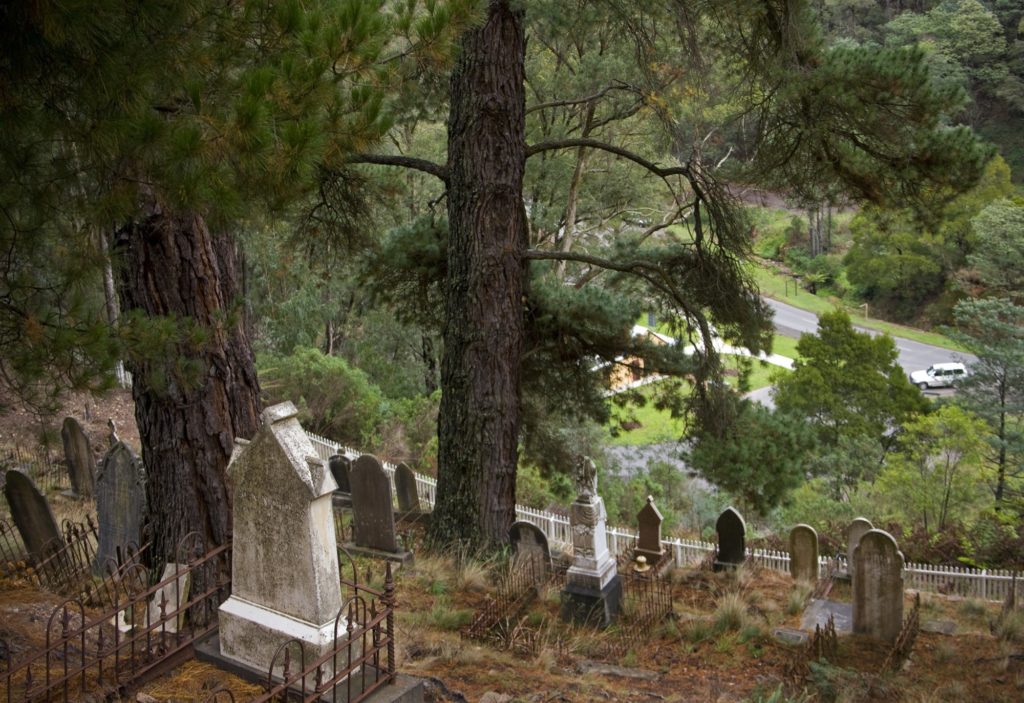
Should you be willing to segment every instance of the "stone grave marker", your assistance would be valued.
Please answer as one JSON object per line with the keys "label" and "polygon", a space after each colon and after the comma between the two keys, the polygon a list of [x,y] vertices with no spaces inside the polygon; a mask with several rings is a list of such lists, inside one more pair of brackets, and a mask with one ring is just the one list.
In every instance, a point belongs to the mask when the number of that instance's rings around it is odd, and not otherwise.
{"label": "stone grave marker", "polygon": [[343,454],[335,454],[330,457],[328,461],[330,470],[338,487],[338,491],[342,493],[351,493],[349,478],[349,473],[351,466],[351,460]]}
{"label": "stone grave marker", "polygon": [[71,494],[80,497],[89,497],[93,496],[94,480],[94,459],[90,442],[79,422],[74,417],[66,417],[62,423],[61,435],[71,486]]}
{"label": "stone grave marker", "polygon": [[853,629],[855,633],[865,635],[888,642],[895,641],[903,627],[903,610],[904,592],[902,572],[904,565],[904,559],[893,537],[885,531],[872,529],[862,536],[854,552],[853,585]]}
{"label": "stone grave marker", "polygon": [[140,547],[143,524],[146,512],[146,476],[144,466],[140,458],[123,442],[118,442],[105,456],[96,477],[96,488],[95,492],[99,537],[93,570],[96,575],[104,575],[109,564],[117,564],[119,553],[123,556],[127,549]]}
{"label": "stone grave marker", "polygon": [[861,537],[873,528],[872,523],[864,517],[859,517],[852,520],[846,531],[847,543],[847,573],[852,576],[853,572],[853,555]]}
{"label": "stone grave marker", "polygon": [[14,522],[19,532],[26,551],[36,563],[41,561],[64,545],[57,523],[46,499],[29,477],[19,469],[9,469],[5,475],[4,493]]}
{"label": "stone grave marker", "polygon": [[521,564],[530,569],[534,576],[535,584],[545,583],[551,571],[551,557],[547,537],[544,532],[534,525],[524,521],[516,521],[511,527],[509,533],[511,547],[517,564]]}
{"label": "stone grave marker", "polygon": [[730,506],[723,511],[716,522],[716,529],[718,536],[718,551],[714,567],[718,570],[733,568],[744,563],[746,558],[745,547],[745,521],[736,509]]}
{"label": "stone grave marker", "polygon": [[566,575],[566,584],[562,592],[561,615],[562,620],[595,625],[602,628],[608,627],[617,617],[620,611],[623,591],[622,582],[617,572],[616,563],[607,547],[606,524],[607,516],[603,500],[597,493],[596,467],[588,457],[578,457],[576,469],[576,481],[579,494],[571,506],[570,513],[574,560]]}
{"label": "stone grave marker", "polygon": [[819,558],[818,537],[816,532],[810,525],[801,524],[796,526],[791,530],[789,538],[790,572],[793,579],[798,581],[817,582],[819,569]]}
{"label": "stone grave marker", "polygon": [[420,505],[416,482],[415,474],[409,466],[404,463],[400,463],[396,468],[394,478],[398,506],[400,513],[416,512],[420,511]]}
{"label": "stone grave marker", "polygon": [[661,529],[663,518],[656,506],[652,496],[648,496],[644,506],[637,515],[638,527],[638,538],[635,552],[637,556],[644,556],[648,564],[657,565],[662,558],[664,552],[661,540]]}
{"label": "stone grave marker", "polygon": [[165,566],[160,582],[167,582],[154,595],[148,604],[148,620],[150,624],[158,622],[162,614],[169,618],[163,628],[167,632],[176,633],[183,624],[185,612],[181,612],[177,616],[173,616],[174,612],[188,602],[191,579],[190,572],[186,572],[187,565],[168,562]]}
{"label": "stone grave marker", "polygon": [[823,627],[827,626],[829,619],[831,618],[837,632],[852,632],[852,604],[820,599],[813,599],[805,609],[801,617],[800,629],[812,631],[819,625]]}
{"label": "stone grave marker", "polygon": [[[261,415],[262,426],[250,443],[238,439],[227,471],[233,490],[233,530],[232,593],[219,609],[219,636],[220,656],[259,671],[265,671],[281,644],[294,638],[301,642],[307,663],[327,654],[333,649],[336,619],[342,606],[331,496],[337,486],[325,462],[317,457],[316,451],[297,419],[295,405],[287,402],[267,408]],[[337,632],[344,632],[347,624],[342,617]]]}
{"label": "stone grave marker", "polygon": [[394,516],[390,481],[380,461],[372,455],[362,455],[353,462],[350,473],[350,480],[352,492],[353,528],[353,540],[356,547],[384,552],[397,553],[398,547],[395,531]]}

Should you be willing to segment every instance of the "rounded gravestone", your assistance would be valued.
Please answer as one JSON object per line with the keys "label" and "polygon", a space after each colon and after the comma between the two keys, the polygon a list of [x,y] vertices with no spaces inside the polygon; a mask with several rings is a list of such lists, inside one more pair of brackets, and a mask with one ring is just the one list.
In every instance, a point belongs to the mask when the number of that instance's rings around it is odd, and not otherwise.
{"label": "rounded gravestone", "polygon": [[396,468],[394,478],[395,482],[396,496],[400,513],[408,513],[412,511],[418,511],[420,506],[415,474],[409,466],[404,463],[400,463]]}
{"label": "rounded gravestone", "polygon": [[529,569],[536,583],[540,583],[546,580],[551,570],[551,556],[547,537],[544,532],[534,525],[524,521],[516,521],[509,530],[509,538],[512,550],[517,564]]}
{"label": "rounded gravestone", "polygon": [[349,476],[352,493],[353,527],[353,536],[356,546],[388,552],[398,552],[398,546],[395,532],[394,517],[390,481],[379,460],[371,455],[362,455],[353,462]]}
{"label": "rounded gravestone", "polygon": [[737,566],[743,563],[746,557],[745,548],[745,521],[736,509],[730,506],[723,511],[716,522],[716,529],[719,541],[716,568]]}
{"label": "rounded gravestone", "polygon": [[53,549],[63,544],[59,529],[46,498],[39,490],[29,476],[17,469],[9,469],[5,474],[4,492],[13,520],[28,554],[37,562],[45,559]]}
{"label": "rounded gravestone", "polygon": [[846,531],[847,541],[847,569],[849,574],[853,575],[853,555],[861,537],[873,528],[872,522],[862,517],[857,517],[851,522]]}
{"label": "rounded gravestone", "polygon": [[351,460],[343,454],[335,454],[330,457],[328,461],[329,468],[337,484],[339,493],[351,493],[349,478],[349,474],[351,466]]}
{"label": "rounded gravestone", "polygon": [[791,531],[789,538],[790,566],[790,573],[794,580],[812,582],[818,581],[819,559],[818,537],[816,532],[811,526],[804,524],[796,525]]}
{"label": "rounded gravestone", "polygon": [[903,601],[904,593],[902,572],[904,567],[904,559],[894,538],[885,531],[873,529],[863,535],[854,551],[853,572],[853,632],[888,642],[896,641],[903,625]]}
{"label": "rounded gravestone", "polygon": [[73,495],[84,497],[89,497],[93,495],[94,481],[94,460],[90,442],[79,422],[74,417],[66,417],[62,423],[61,436]]}

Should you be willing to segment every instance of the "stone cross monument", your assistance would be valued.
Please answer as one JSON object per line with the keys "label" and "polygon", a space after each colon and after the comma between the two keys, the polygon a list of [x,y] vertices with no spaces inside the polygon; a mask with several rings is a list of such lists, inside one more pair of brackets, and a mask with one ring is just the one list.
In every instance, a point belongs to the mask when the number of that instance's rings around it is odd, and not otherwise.
{"label": "stone cross monument", "polygon": [[596,625],[602,628],[609,626],[618,615],[622,596],[622,584],[617,572],[616,564],[607,547],[605,506],[597,491],[596,467],[588,457],[578,457],[576,477],[579,494],[571,506],[570,513],[574,560],[567,573],[565,587],[562,593],[561,617],[565,620]]}

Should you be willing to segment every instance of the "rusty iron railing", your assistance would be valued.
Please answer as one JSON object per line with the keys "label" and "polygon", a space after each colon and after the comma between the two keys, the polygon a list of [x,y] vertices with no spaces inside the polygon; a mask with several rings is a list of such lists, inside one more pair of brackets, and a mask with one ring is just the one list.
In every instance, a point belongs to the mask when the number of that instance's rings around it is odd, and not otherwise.
{"label": "rusty iron railing", "polygon": [[193,642],[206,636],[216,627],[215,609],[228,596],[230,545],[223,545],[207,552],[200,535],[189,534],[179,543],[175,561],[164,578],[155,583],[142,563],[131,562],[119,570],[120,578],[112,582],[110,595],[112,606],[101,612],[89,610],[81,598],[70,598],[53,610],[47,623],[45,647],[13,662],[11,642],[3,642],[5,657],[0,663],[0,675],[6,681],[7,702],[43,700],[69,701],[86,695],[104,696],[119,692],[175,657],[187,654]]}
{"label": "rusty iron railing", "polygon": [[[386,566],[383,592],[343,580],[343,584],[352,588],[354,593],[341,607],[334,624],[334,644],[332,650],[308,663],[300,640],[292,639],[281,645],[267,668],[266,694],[254,699],[254,703],[295,699],[309,703],[320,700],[343,701],[354,703],[364,700],[381,687],[394,682],[396,677],[394,626],[395,595],[391,566],[389,561]],[[210,700],[227,700],[222,691],[217,691]],[[293,656],[298,656],[297,666]]]}
{"label": "rusty iron railing", "polygon": [[11,576],[25,569],[29,562],[29,557],[26,553],[17,529],[8,521],[0,518],[0,575]]}
{"label": "rusty iron railing", "polygon": [[71,487],[70,478],[62,453],[57,452],[41,446],[29,449],[19,446],[0,446],[0,467],[4,470],[15,467],[20,468],[29,476],[40,490],[45,492],[69,489]]}
{"label": "rusty iron railing", "polygon": [[[145,561],[149,544],[148,540],[141,546],[131,544],[118,549],[116,557],[107,559],[105,564],[97,563],[96,548],[98,541],[98,529],[90,515],[84,523],[65,520],[62,524],[62,538],[53,540],[42,549],[43,558],[36,562],[25,556],[12,564],[13,568],[10,573],[20,574],[36,587],[61,595],[82,600],[84,605],[94,607],[115,607],[120,589],[125,585],[124,577],[133,564]],[[3,549],[5,525],[0,524],[0,549]]]}

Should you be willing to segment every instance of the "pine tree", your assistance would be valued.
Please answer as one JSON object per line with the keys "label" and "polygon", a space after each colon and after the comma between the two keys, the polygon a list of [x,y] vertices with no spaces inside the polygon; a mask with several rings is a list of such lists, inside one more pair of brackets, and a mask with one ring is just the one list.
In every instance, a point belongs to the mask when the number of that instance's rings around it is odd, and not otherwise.
{"label": "pine tree", "polygon": [[[303,3],[254,0],[227,4],[199,0],[183,3],[68,2],[57,5],[4,7],[1,89],[4,125],[1,157],[5,241],[28,247],[26,232],[38,230],[74,249],[90,231],[116,232],[122,318],[116,339],[134,376],[133,393],[150,488],[149,495],[157,553],[165,555],[186,532],[197,531],[210,543],[223,543],[229,536],[231,520],[225,469],[236,437],[252,436],[258,426],[259,390],[241,308],[237,254],[232,235],[264,212],[279,212],[315,188],[320,170],[340,167],[349,152],[374,142],[390,125],[383,107],[385,95],[409,76],[404,56],[428,61],[445,54],[445,31],[462,3],[396,3],[394,12],[385,2]],[[75,360],[88,350],[70,324],[52,325]],[[74,288],[67,269],[53,289]]]}
{"label": "pine tree", "polygon": [[[728,411],[704,381],[719,368],[710,344],[710,318],[738,342],[758,350],[768,341],[767,315],[740,263],[748,247],[749,227],[734,206],[715,166],[697,149],[680,148],[678,105],[699,94],[683,81],[660,83],[643,105],[662,125],[674,162],[665,166],[608,138],[559,133],[527,145],[522,67],[525,16],[522,4],[490,0],[483,22],[463,35],[460,59],[452,76],[447,164],[437,164],[410,157],[378,154],[359,158],[372,163],[411,167],[440,178],[448,188],[449,238],[445,276],[445,358],[442,374],[443,403],[439,423],[439,494],[431,534],[438,543],[502,544],[512,516],[524,370],[536,360],[531,342],[553,351],[574,336],[568,328],[557,340],[532,338],[533,319],[545,317],[540,281],[548,261],[574,266],[565,276],[581,287],[600,276],[605,288],[625,300],[643,300],[676,321],[677,330],[701,338],[704,352],[687,361],[668,353],[650,356],[677,373],[688,371],[696,378],[694,405],[703,409],[704,423],[728,422]],[[738,1],[701,4],[654,3],[610,14],[620,41],[630,41],[643,69],[656,74],[660,50],[674,44],[697,71],[715,66],[733,78],[727,85],[728,99],[708,100],[720,115],[753,124],[753,138],[743,143],[745,162],[731,176],[788,185],[798,193],[817,194],[828,188],[879,201],[914,202],[974,182],[986,156],[968,130],[945,128],[942,113],[960,103],[961,94],[930,83],[920,52],[825,47],[811,27],[804,3],[781,0],[754,4]],[[674,200],[675,221],[683,225],[686,235],[621,237],[589,252],[526,242],[522,180],[526,160],[546,154],[581,149],[614,155],[620,164],[665,182]],[[592,364],[593,336],[581,332],[575,359],[562,358],[562,366]],[[604,330],[602,339],[619,338],[629,347],[629,329]],[[548,387],[547,396],[558,396],[565,386]],[[567,95],[555,108],[577,99]]]}

